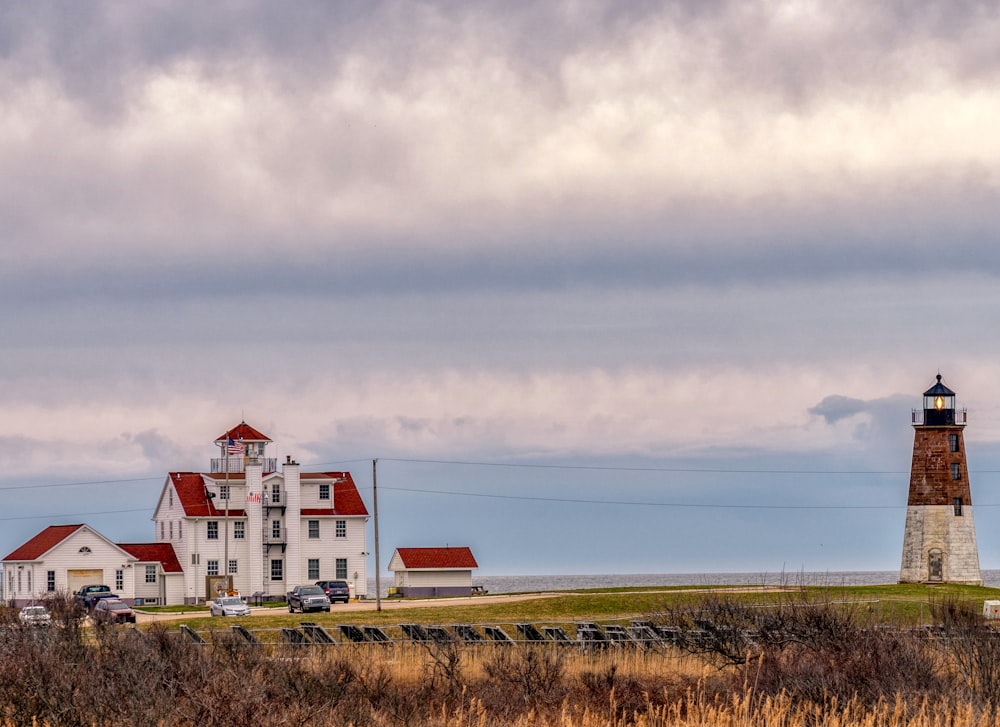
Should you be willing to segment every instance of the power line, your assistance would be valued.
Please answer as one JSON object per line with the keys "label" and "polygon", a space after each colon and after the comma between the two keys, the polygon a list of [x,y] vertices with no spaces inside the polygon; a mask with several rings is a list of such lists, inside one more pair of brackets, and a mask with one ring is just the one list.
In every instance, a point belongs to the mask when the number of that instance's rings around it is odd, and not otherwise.
{"label": "power line", "polygon": [[515,463],[451,460],[443,460],[404,458],[378,458],[382,461],[405,463],[455,465],[493,467],[577,470],[640,472],[693,473],[728,474],[780,474],[803,475],[891,475],[908,474],[908,471],[850,470],[790,470],[709,468],[645,467],[545,464],[529,463]]}
{"label": "power line", "polygon": [[41,489],[46,488],[69,487],[109,484],[118,484],[130,482],[159,481],[165,479],[164,477],[149,477],[145,478],[135,478],[112,480],[86,481],[76,482],[52,483],[42,483],[38,484],[6,486],[0,487],[0,491],[8,491],[28,489]]}
{"label": "power line", "polygon": [[[563,503],[655,507],[693,508],[728,509],[806,510],[853,510],[904,509],[906,505],[774,505],[687,503],[643,501],[627,501],[507,495],[412,488],[383,487],[383,489],[405,492],[511,500],[555,502]],[[991,507],[989,505],[979,507]]]}
{"label": "power line", "polygon": [[140,512],[149,512],[149,508],[104,511],[84,512],[55,515],[38,515],[10,517],[0,517],[0,521],[14,521],[38,519],[75,518],[79,516],[100,515],[116,514]]}

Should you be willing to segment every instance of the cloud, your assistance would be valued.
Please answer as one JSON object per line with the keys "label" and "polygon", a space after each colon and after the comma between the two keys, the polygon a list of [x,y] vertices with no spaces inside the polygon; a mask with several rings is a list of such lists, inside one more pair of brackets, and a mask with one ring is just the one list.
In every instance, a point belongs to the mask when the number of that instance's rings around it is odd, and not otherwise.
{"label": "cloud", "polygon": [[[0,8],[0,230],[0,321],[4,459],[7,476],[111,478],[206,466],[212,439],[243,416],[301,462],[355,460],[359,457],[695,461],[701,466],[897,471],[908,458],[909,412],[939,366],[970,401],[969,446],[1000,438],[998,346],[982,322],[996,319],[999,164],[997,19],[981,5],[762,2],[407,3],[391,1],[364,4],[304,2],[288,10],[260,2],[142,8],[102,2],[79,12],[41,3]],[[751,540],[754,520],[742,513],[732,523]],[[755,494],[795,494],[763,483]],[[862,500],[868,482],[843,488]]]}
{"label": "cloud", "polygon": [[808,409],[809,413],[823,417],[828,424],[833,424],[844,418],[850,417],[868,410],[867,403],[861,400],[839,395],[832,395],[826,397],[817,405]]}

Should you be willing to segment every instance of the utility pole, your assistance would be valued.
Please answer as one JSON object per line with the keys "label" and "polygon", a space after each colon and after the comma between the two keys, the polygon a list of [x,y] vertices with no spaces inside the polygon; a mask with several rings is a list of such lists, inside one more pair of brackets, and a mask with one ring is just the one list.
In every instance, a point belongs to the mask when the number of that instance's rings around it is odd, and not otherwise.
{"label": "utility pole", "polygon": [[226,491],[225,506],[224,529],[224,549],[223,572],[225,587],[225,595],[228,595],[232,589],[228,567],[229,515],[229,505],[231,493],[230,489],[229,480],[228,451],[229,445],[227,436],[226,449],[226,462],[225,466],[226,472]]}
{"label": "utility pole", "polygon": [[380,563],[379,536],[378,513],[377,488],[377,458],[372,460],[373,482],[373,501],[374,523],[375,557],[376,604],[376,610],[381,612]]}

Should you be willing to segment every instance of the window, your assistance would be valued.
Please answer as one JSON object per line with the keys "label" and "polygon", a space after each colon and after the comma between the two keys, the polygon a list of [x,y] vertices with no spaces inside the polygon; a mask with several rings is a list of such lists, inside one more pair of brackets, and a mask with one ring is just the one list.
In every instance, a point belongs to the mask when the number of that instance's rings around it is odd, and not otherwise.
{"label": "window", "polygon": [[271,581],[279,581],[283,580],[283,560],[275,559],[271,560],[270,567]]}
{"label": "window", "polygon": [[319,484],[319,500],[330,500],[330,484]]}
{"label": "window", "polygon": [[949,434],[949,450],[952,452],[959,452],[958,439],[958,434]]}
{"label": "window", "polygon": [[338,579],[347,579],[347,558],[337,558],[335,561],[335,577]]}
{"label": "window", "polygon": [[310,580],[315,580],[319,579],[319,559],[309,559],[307,563],[307,571],[308,573],[307,578]]}
{"label": "window", "polygon": [[173,508],[173,492],[172,488],[168,490],[168,498],[169,506]]}
{"label": "window", "polygon": [[207,539],[212,540],[219,540],[218,525],[218,521],[207,521]]}
{"label": "window", "polygon": [[118,568],[115,572],[115,588],[120,591],[124,589],[124,571]]}
{"label": "window", "polygon": [[338,538],[346,538],[347,532],[346,524],[346,520],[337,520],[335,528],[335,536]]}
{"label": "window", "polygon": [[191,558],[191,564],[194,565],[199,565],[200,563],[200,554],[196,553],[192,553]]}
{"label": "window", "polygon": [[233,523],[234,529],[233,534],[233,538],[238,540],[245,538],[245,523],[241,521],[237,521]]}
{"label": "window", "polygon": [[272,484],[271,491],[271,502],[274,504],[280,504],[281,500],[281,493],[279,484]]}
{"label": "window", "polygon": [[233,575],[238,575],[238,561],[234,559],[228,560],[228,574]]}
{"label": "window", "polygon": [[271,530],[272,539],[280,541],[282,533],[281,522],[280,520],[273,520]]}
{"label": "window", "polygon": [[47,573],[47,592],[55,592],[55,571],[49,570]]}
{"label": "window", "polygon": [[32,585],[32,570],[27,570],[27,590],[30,594],[33,590]]}
{"label": "window", "polygon": [[961,474],[960,463],[951,463],[951,476],[952,480],[961,480]]}
{"label": "window", "polygon": [[164,524],[162,521],[159,523],[160,527],[160,540],[164,540]]}
{"label": "window", "polygon": [[230,498],[230,486],[224,484],[219,486],[219,494],[220,500],[224,500],[228,501]]}
{"label": "window", "polygon": [[148,584],[155,584],[157,581],[157,565],[146,565],[145,568],[145,582]]}
{"label": "window", "polygon": [[179,539],[183,539],[183,521],[178,521],[178,537]]}
{"label": "window", "polygon": [[320,525],[318,520],[308,520],[308,539],[318,539],[320,536]]}
{"label": "window", "polygon": [[958,497],[953,498],[954,516],[962,516],[962,498]]}
{"label": "window", "polygon": [[208,559],[207,562],[206,573],[210,576],[214,576],[219,575],[219,561],[216,559]]}
{"label": "window", "polygon": [[169,539],[173,541],[173,529],[174,531],[173,525],[173,521],[169,521]]}

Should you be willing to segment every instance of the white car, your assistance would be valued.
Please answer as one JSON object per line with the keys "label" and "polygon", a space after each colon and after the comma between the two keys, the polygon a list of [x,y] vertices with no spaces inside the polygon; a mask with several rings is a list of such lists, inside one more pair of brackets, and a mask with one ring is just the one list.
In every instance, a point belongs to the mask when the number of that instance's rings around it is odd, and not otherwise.
{"label": "white car", "polygon": [[238,596],[225,596],[216,599],[210,603],[210,612],[212,616],[249,616],[251,612],[246,603]]}
{"label": "white car", "polygon": [[20,621],[25,624],[38,625],[47,625],[51,624],[51,616],[46,607],[41,605],[32,605],[22,608],[19,614]]}

